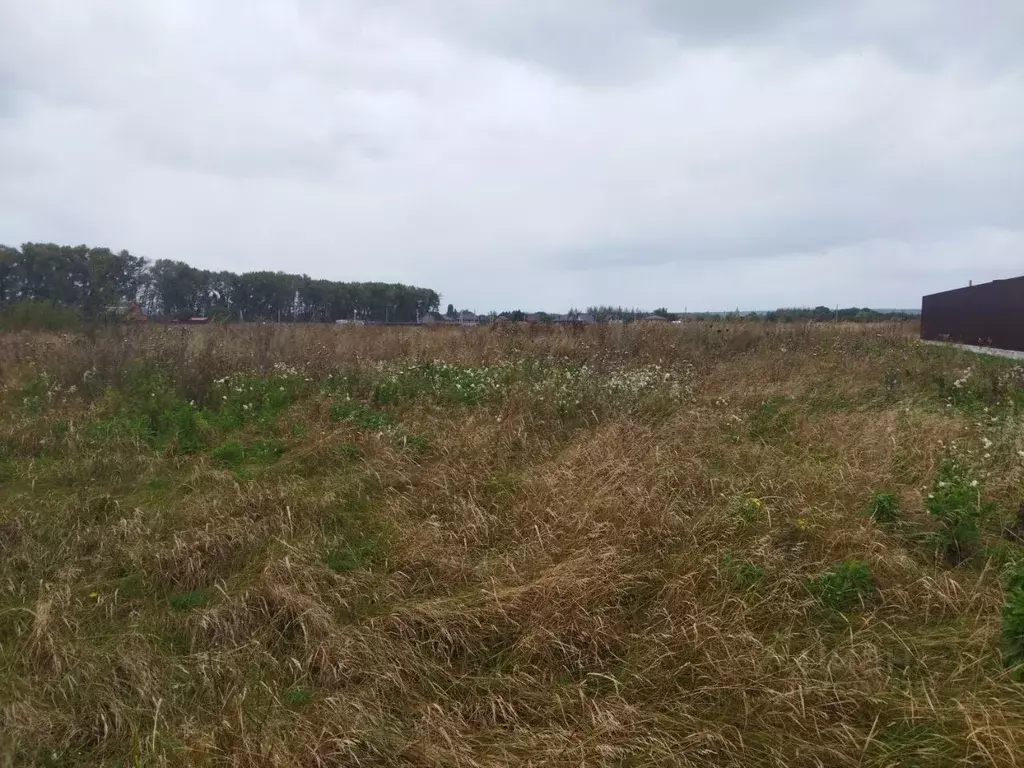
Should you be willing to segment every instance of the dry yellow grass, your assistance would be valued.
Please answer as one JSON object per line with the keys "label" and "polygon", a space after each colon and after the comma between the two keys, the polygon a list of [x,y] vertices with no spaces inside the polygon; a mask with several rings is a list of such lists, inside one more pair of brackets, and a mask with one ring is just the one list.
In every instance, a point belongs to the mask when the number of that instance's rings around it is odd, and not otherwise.
{"label": "dry yellow grass", "polygon": [[[0,758],[12,765],[389,766],[899,766],[1024,765],[1024,687],[1001,662],[1003,572],[1024,560],[1024,550],[1001,536],[1024,490],[1024,380],[1012,365],[918,344],[906,328],[693,323],[668,328],[604,327],[577,332],[515,327],[467,330],[301,327],[155,328],[90,337],[12,334],[0,337],[0,372],[5,408],[0,424]],[[937,524],[924,508],[938,467],[954,454],[994,505],[971,557],[952,567],[925,537]],[[849,559],[867,564],[875,585],[842,609],[830,608],[813,588],[815,577]],[[236,373],[288,396],[256,420],[227,421]],[[862,513],[872,494],[883,489],[899,497],[903,521],[884,526]]]}

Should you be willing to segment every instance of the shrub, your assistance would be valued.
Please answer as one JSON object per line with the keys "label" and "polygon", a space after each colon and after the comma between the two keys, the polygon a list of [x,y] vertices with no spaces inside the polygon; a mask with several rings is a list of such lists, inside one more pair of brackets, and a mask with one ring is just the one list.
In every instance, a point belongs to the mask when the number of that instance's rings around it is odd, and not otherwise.
{"label": "shrub", "polygon": [[879,523],[894,523],[900,521],[900,512],[898,499],[891,493],[884,491],[874,492],[871,498],[868,505],[867,511],[873,520]]}
{"label": "shrub", "polygon": [[58,305],[47,301],[18,301],[9,303],[0,310],[0,330],[34,330],[63,331],[78,330],[82,324],[82,312],[76,308]]}
{"label": "shrub", "polygon": [[806,586],[809,592],[828,608],[843,612],[853,610],[860,606],[877,589],[868,564],[861,560],[851,559],[843,562],[807,581]]}

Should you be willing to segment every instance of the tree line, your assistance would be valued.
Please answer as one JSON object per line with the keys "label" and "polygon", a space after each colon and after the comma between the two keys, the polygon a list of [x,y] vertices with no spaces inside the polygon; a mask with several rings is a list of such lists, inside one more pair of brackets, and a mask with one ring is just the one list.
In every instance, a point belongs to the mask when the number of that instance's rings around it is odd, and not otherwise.
{"label": "tree line", "polygon": [[441,295],[432,290],[399,284],[338,282],[279,272],[264,271],[241,273],[198,269],[183,262],[163,259],[152,262],[123,250],[116,253],[107,248],[28,243],[18,248],[0,245],[0,311],[7,316],[27,316],[45,309],[66,317],[70,313],[85,321],[98,321],[123,311],[133,301],[148,315],[174,318],[204,316],[222,320],[322,322],[353,319],[368,321],[415,322],[420,314],[438,309]]}
{"label": "tree line", "polygon": [[664,307],[650,311],[634,308],[603,306],[593,306],[586,310],[601,322],[617,321],[630,322],[652,315],[661,316],[668,320],[703,319],[720,319],[757,321],[781,323],[842,321],[843,322],[877,322],[907,320],[917,316],[916,312],[904,310],[877,310],[855,307],[834,309],[824,306],[809,308],[782,308],[770,311],[744,312],[738,310],[727,312],[686,312],[682,313],[670,312]]}

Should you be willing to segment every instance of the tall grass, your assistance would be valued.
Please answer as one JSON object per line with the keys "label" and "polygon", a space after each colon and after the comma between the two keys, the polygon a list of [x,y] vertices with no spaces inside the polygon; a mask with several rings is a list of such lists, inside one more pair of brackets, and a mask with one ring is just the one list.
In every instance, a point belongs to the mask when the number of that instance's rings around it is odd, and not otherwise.
{"label": "tall grass", "polygon": [[[114,330],[92,335],[0,334],[0,756],[12,765],[467,765],[1017,765],[1024,754],[1024,687],[1019,681],[1019,583],[1024,548],[1001,535],[1024,488],[1024,378],[1009,362],[980,362],[964,352],[920,345],[903,326],[779,326],[697,322],[667,327],[418,329],[255,326]],[[970,540],[953,559],[934,544],[951,531],[933,499],[960,503],[945,483],[954,463],[971,494]]]}

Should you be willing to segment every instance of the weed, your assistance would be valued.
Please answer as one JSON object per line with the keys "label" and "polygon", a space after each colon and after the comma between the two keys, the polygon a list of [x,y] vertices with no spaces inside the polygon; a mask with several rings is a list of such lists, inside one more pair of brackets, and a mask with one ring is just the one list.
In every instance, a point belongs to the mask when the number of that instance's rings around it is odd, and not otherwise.
{"label": "weed", "polygon": [[1017,582],[1008,590],[1005,603],[1002,610],[1002,631],[1003,657],[1005,665],[1009,667],[1016,667],[1024,665],[1024,575],[1017,577]]}
{"label": "weed", "polygon": [[730,501],[729,506],[729,510],[731,514],[745,524],[754,524],[758,522],[763,518],[764,512],[764,503],[760,498],[745,495],[733,497]]}
{"label": "weed", "polygon": [[862,606],[866,599],[875,592],[876,587],[869,565],[861,560],[849,559],[818,575],[807,580],[806,585],[808,591],[824,605],[832,610],[847,612]]}
{"label": "weed", "polygon": [[901,517],[898,499],[892,493],[885,491],[879,491],[874,493],[869,501],[867,508],[867,514],[876,522],[886,524],[892,524],[900,521]]}
{"label": "weed", "polygon": [[931,493],[927,497],[925,504],[927,511],[940,525],[940,530],[932,537],[936,547],[945,553],[947,560],[952,564],[956,564],[972,556],[980,543],[980,527],[985,509],[981,500],[981,489],[979,481],[970,477],[966,469],[956,461],[947,458],[941,465],[934,480]]}

